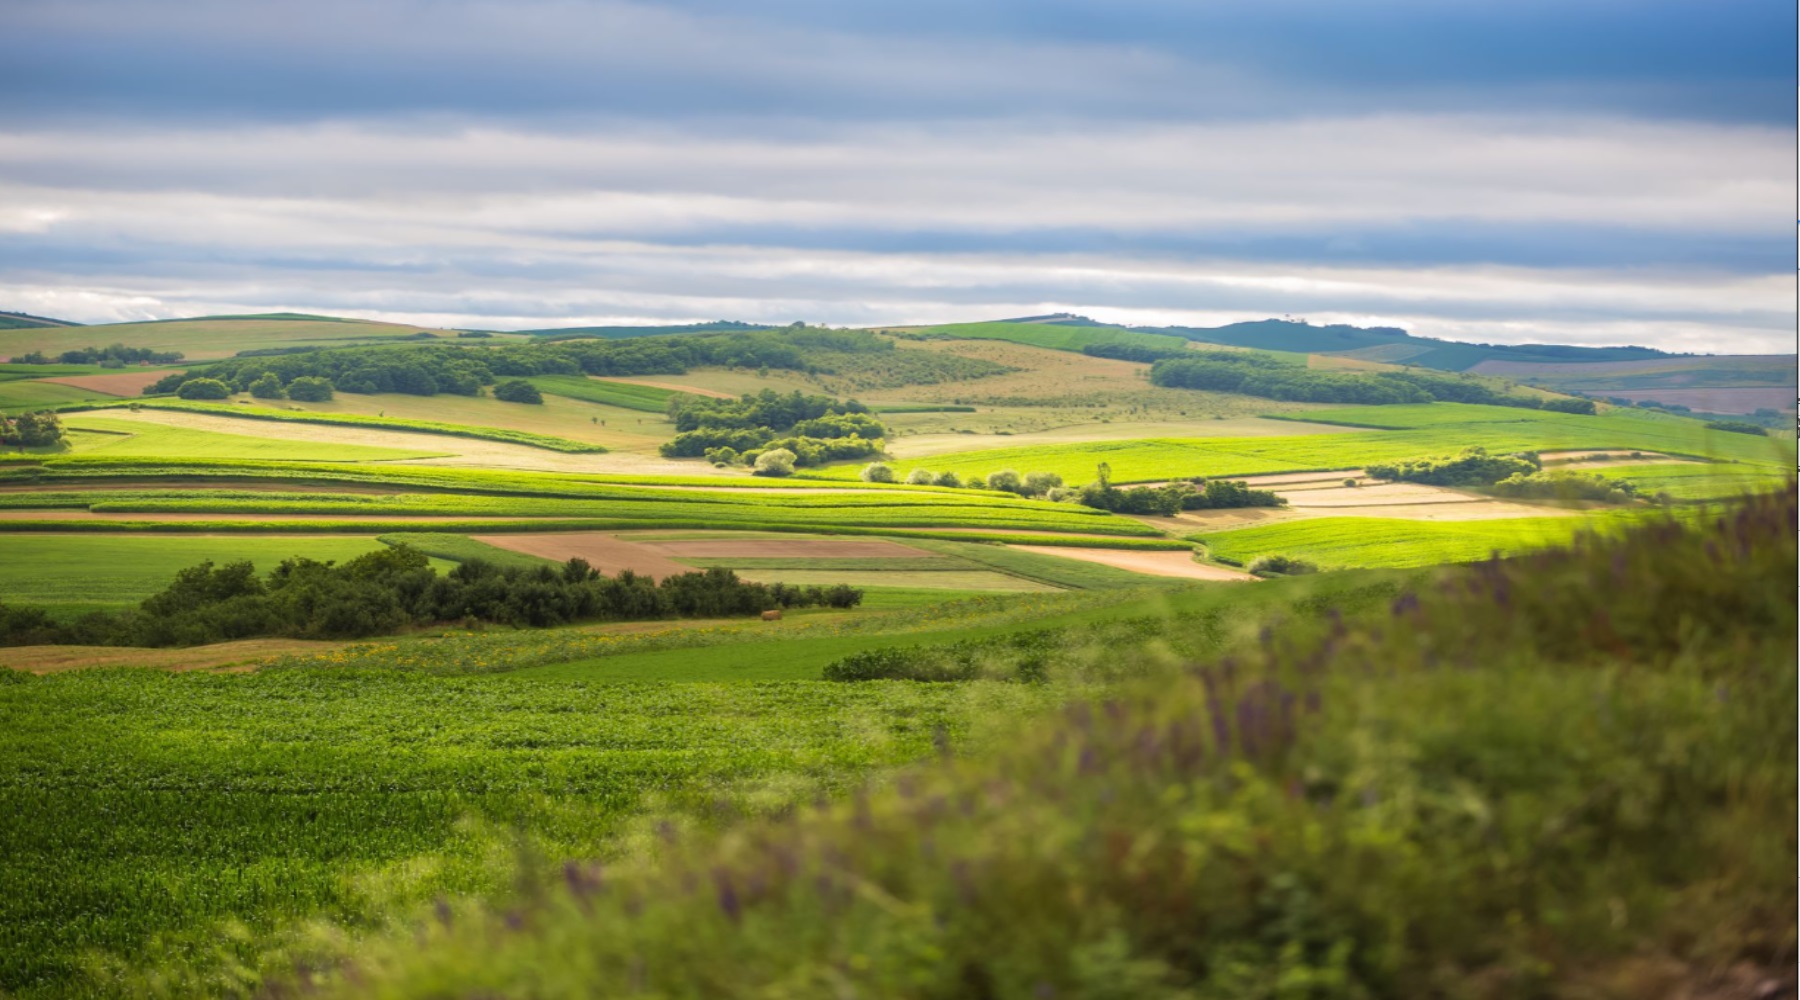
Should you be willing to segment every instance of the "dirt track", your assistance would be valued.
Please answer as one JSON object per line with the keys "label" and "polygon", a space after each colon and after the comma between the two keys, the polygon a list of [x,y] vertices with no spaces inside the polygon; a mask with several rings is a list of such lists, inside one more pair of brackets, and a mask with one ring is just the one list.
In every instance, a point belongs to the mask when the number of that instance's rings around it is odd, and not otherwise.
{"label": "dirt track", "polygon": [[524,554],[561,561],[576,557],[584,559],[595,569],[611,577],[625,569],[660,580],[666,577],[695,571],[693,567],[676,562],[647,545],[624,541],[612,535],[592,532],[471,536],[474,540]]}
{"label": "dirt track", "polygon": [[1195,562],[1190,551],[1147,551],[1049,546],[1014,545],[1009,547],[1025,551],[1086,561],[1148,575],[1214,581],[1250,581],[1258,578],[1244,572]]}

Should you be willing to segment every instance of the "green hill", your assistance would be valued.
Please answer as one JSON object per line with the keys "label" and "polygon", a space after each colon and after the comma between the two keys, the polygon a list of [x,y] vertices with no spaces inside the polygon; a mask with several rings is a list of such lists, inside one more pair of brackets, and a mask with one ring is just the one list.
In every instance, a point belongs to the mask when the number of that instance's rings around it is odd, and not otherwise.
{"label": "green hill", "polygon": [[81,324],[18,312],[0,311],[0,330],[53,328],[66,327],[79,327]]}
{"label": "green hill", "polygon": [[288,313],[229,315],[82,326],[66,326],[53,323],[10,327],[0,323],[0,357],[16,357],[36,350],[52,356],[85,347],[117,344],[163,351],[180,351],[189,361],[229,357],[242,351],[319,346],[346,346],[400,341],[423,333],[451,338],[455,334],[407,325],[355,319]]}

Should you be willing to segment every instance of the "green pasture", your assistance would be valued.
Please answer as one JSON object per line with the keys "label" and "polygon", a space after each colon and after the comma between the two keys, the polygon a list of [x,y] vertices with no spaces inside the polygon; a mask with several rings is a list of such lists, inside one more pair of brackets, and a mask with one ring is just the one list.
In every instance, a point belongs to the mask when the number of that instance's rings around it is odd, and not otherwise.
{"label": "green pasture", "polygon": [[667,409],[669,400],[676,395],[683,395],[672,390],[649,386],[596,379],[578,375],[543,375],[526,379],[545,393],[645,412],[664,413]]}
{"label": "green pasture", "polygon": [[[1003,470],[1056,472],[1073,484],[1093,481],[1097,464],[1106,462],[1116,482],[1151,481],[1188,476],[1234,476],[1361,467],[1370,463],[1454,453],[1473,445],[1497,451],[1607,449],[1633,449],[1788,467],[1794,462],[1793,439],[1764,438],[1707,430],[1699,420],[1623,411],[1587,416],[1498,407],[1435,403],[1416,406],[1355,407],[1304,413],[1304,421],[1371,427],[1366,432],[1245,438],[1166,438],[1078,442],[951,453],[892,463],[902,477],[915,468],[955,472],[965,477]],[[852,478],[858,470],[847,466],[827,471],[841,478]]]}
{"label": "green pasture", "polygon": [[[83,534],[12,534],[0,539],[0,603],[53,607],[61,615],[127,606],[164,589],[180,570],[207,560],[220,564],[248,559],[265,573],[284,559],[301,556],[321,561],[345,561],[382,547],[376,538],[352,535],[240,536]],[[434,562],[442,571],[450,566],[440,560]]]}
{"label": "green pasture", "polygon": [[43,409],[53,409],[73,403],[78,403],[90,400],[113,399],[111,395],[64,384],[18,379],[0,379],[0,411],[13,412]]}
{"label": "green pasture", "polygon": [[[282,409],[242,403],[219,403],[173,399],[155,398],[72,407],[66,409],[101,410],[116,408],[137,408],[181,411],[235,419],[382,429],[498,441],[569,453],[605,453],[608,449],[597,444],[506,428],[489,427],[363,414],[321,412],[297,409]],[[186,453],[174,452],[168,457],[177,457]]]}
{"label": "green pasture", "polygon": [[337,443],[285,440],[183,428],[149,422],[74,415],[62,418],[73,454],[121,459],[260,459],[293,462],[373,462],[442,456],[447,452],[398,449]]}
{"label": "green pasture", "polygon": [[1621,529],[1649,512],[1616,511],[1580,516],[1528,518],[1452,522],[1352,517],[1322,517],[1279,522],[1198,536],[1214,556],[1223,556],[1246,564],[1261,555],[1283,555],[1308,560],[1325,569],[1353,568],[1405,568],[1478,561],[1498,553],[1505,556],[1567,543],[1580,532]]}
{"label": "green pasture", "polygon": [[69,327],[38,327],[19,329],[0,329],[0,356],[17,356],[36,350],[51,355],[92,346],[121,343],[127,346],[185,353],[188,360],[229,357],[243,350],[303,346],[340,347],[361,344],[394,344],[418,332],[420,328],[368,321],[297,315],[272,314],[267,316],[215,317]]}
{"label": "green pasture", "polygon": [[1791,476],[1778,467],[1741,464],[1661,464],[1596,466],[1586,470],[1577,463],[1562,467],[1576,471],[1594,471],[1606,477],[1631,480],[1644,495],[1666,494],[1673,500],[1693,502],[1731,499],[1749,493],[1765,491],[1778,487]]}

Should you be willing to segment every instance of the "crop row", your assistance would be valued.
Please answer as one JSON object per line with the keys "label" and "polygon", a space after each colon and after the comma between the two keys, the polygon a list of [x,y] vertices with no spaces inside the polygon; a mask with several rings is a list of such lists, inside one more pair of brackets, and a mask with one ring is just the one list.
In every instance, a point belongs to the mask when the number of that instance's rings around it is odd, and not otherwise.
{"label": "crop row", "polygon": [[166,399],[143,399],[69,404],[56,408],[63,412],[125,408],[143,408],[203,413],[217,416],[294,423],[371,427],[495,441],[567,453],[603,453],[609,450],[602,446],[554,436],[507,429],[378,416],[278,410],[273,408]]}

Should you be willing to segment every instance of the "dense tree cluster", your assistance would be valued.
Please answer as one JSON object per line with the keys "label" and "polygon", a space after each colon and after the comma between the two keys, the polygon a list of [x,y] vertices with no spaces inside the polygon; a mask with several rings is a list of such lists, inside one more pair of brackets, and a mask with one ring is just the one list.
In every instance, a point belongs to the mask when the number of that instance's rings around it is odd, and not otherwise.
{"label": "dense tree cluster", "polygon": [[116,343],[103,348],[90,347],[66,351],[53,357],[36,350],[13,359],[13,363],[28,364],[56,364],[118,366],[135,363],[170,364],[183,360],[184,356],[181,352],[161,352],[146,348],[130,347]]}
{"label": "dense tree cluster", "polygon": [[1235,393],[1285,401],[1378,405],[1421,403],[1440,401],[1495,405],[1591,414],[1596,410],[1592,400],[1569,398],[1543,399],[1504,393],[1485,380],[1464,375],[1418,371],[1341,372],[1316,370],[1287,363],[1271,356],[1250,353],[1203,352],[1201,357],[1182,356],[1155,362],[1150,377],[1154,385]]}
{"label": "dense tree cluster", "polygon": [[1245,481],[1221,480],[1177,480],[1161,486],[1115,487],[1103,475],[1095,483],[1082,487],[1075,497],[1082,505],[1123,514],[1173,516],[1184,510],[1225,509],[1284,506],[1287,502],[1272,491],[1251,489]]}
{"label": "dense tree cluster", "polygon": [[864,352],[893,351],[893,343],[863,331],[804,330],[650,337],[615,340],[577,340],[520,344],[384,346],[246,353],[210,365],[202,372],[172,374],[146,389],[146,394],[176,393],[184,382],[203,377],[217,380],[242,393],[269,375],[291,394],[291,382],[302,377],[324,379],[334,390],[355,393],[453,394],[471,396],[501,380],[551,374],[618,376],[683,373],[692,367],[705,365],[811,371],[807,351]]}
{"label": "dense tree cluster", "polygon": [[1707,429],[1758,436],[1767,436],[1765,428],[1757,424],[1744,421],[1721,420],[1709,422],[1705,425]]}
{"label": "dense tree cluster", "polygon": [[1639,497],[1637,484],[1629,480],[1608,478],[1599,474],[1565,470],[1528,473],[1518,472],[1494,483],[1490,490],[1496,495],[1511,498],[1527,499],[1582,500],[1622,504],[1631,502]]}
{"label": "dense tree cluster", "polygon": [[880,455],[885,445],[885,426],[859,402],[793,392],[784,395],[768,389],[733,400],[679,394],[671,400],[669,412],[678,433],[659,449],[664,457],[704,457],[717,463],[754,465],[761,453],[781,448],[794,454],[793,465],[807,468],[828,462]]}
{"label": "dense tree cluster", "polygon": [[1475,487],[1489,486],[1514,475],[1531,476],[1539,471],[1541,464],[1535,454],[1491,455],[1482,447],[1470,447],[1453,457],[1431,457],[1393,463],[1378,463],[1367,466],[1366,471],[1369,476],[1380,479],[1415,482],[1429,485]]}
{"label": "dense tree cluster", "polygon": [[58,416],[54,412],[47,411],[27,412],[12,416],[0,413],[0,446],[13,447],[47,447],[56,445],[63,440],[64,432]]}
{"label": "dense tree cluster", "polygon": [[750,583],[723,567],[672,576],[660,582],[625,571],[607,578],[578,558],[557,567],[501,567],[471,559],[441,577],[422,552],[401,546],[372,552],[340,565],[301,558],[286,560],[264,577],[248,561],[216,566],[209,561],[181,571],[169,587],[127,612],[90,614],[70,624],[60,624],[38,609],[0,607],[0,645],[55,643],[148,646],[184,646],[262,636],[306,638],[350,638],[392,633],[411,626],[445,622],[490,622],[519,626],[544,627],[582,621],[749,615],[772,609],[814,606],[855,607],[863,592],[843,585],[826,588]]}

